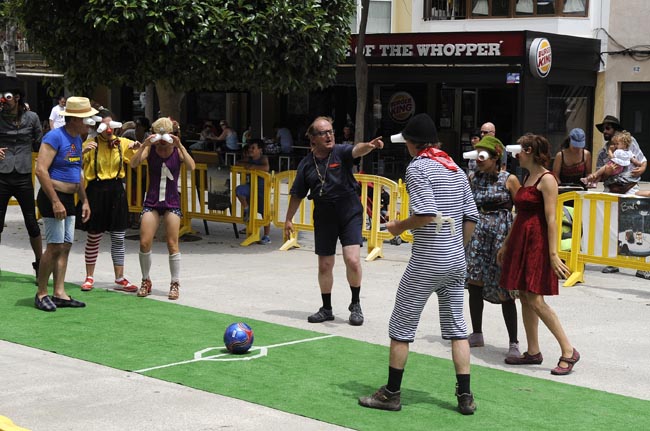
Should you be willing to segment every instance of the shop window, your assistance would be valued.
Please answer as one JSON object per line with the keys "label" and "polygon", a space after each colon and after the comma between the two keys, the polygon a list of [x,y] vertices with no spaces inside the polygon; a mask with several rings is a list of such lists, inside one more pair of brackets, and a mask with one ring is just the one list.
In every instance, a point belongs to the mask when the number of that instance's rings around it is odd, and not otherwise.
{"label": "shop window", "polygon": [[547,128],[546,135],[552,147],[552,155],[560,150],[563,143],[570,130],[577,127],[587,131],[591,130],[592,125],[589,119],[591,115],[590,101],[593,90],[591,87],[575,86],[551,86],[547,100]]}
{"label": "shop window", "polygon": [[[366,29],[366,34],[381,33],[391,33],[391,16],[392,0],[369,0],[368,19]],[[352,33],[358,33],[361,16],[361,0],[357,0],[357,4],[354,12],[351,18],[350,25]]]}

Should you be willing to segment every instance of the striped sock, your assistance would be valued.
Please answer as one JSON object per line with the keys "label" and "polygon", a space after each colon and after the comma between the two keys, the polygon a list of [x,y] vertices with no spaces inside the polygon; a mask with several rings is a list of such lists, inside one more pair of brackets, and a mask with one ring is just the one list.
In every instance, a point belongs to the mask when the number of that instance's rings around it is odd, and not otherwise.
{"label": "striped sock", "polygon": [[95,265],[98,257],[99,246],[103,233],[87,233],[87,239],[85,249],[85,263],[88,265]]}

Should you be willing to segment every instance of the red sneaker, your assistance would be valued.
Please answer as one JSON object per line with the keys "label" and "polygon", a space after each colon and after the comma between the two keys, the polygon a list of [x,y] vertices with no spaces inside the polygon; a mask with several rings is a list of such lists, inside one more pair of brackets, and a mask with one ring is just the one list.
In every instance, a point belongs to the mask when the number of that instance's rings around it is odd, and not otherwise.
{"label": "red sneaker", "polygon": [[89,291],[93,289],[94,285],[94,278],[91,276],[87,276],[84,282],[81,286],[81,291]]}
{"label": "red sneaker", "polygon": [[129,282],[126,278],[122,278],[121,280],[114,280],[117,285],[114,289],[119,291],[123,291],[131,293],[135,292],[139,289],[138,288],[137,286]]}

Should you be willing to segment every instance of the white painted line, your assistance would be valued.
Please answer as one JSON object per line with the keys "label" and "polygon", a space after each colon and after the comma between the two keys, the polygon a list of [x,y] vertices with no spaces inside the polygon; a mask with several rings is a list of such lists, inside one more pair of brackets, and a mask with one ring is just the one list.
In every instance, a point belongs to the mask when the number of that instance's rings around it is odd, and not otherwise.
{"label": "white painted line", "polygon": [[154,370],[192,363],[202,361],[242,361],[255,359],[268,355],[268,349],[273,348],[320,340],[337,336],[335,335],[332,334],[328,335],[293,341],[266,346],[254,347],[249,351],[260,351],[256,355],[248,356],[234,355],[230,353],[222,353],[210,356],[201,356],[205,353],[214,350],[223,350],[223,347],[211,347],[203,349],[194,353],[194,359],[167,364],[133,371],[136,373],[143,373]]}

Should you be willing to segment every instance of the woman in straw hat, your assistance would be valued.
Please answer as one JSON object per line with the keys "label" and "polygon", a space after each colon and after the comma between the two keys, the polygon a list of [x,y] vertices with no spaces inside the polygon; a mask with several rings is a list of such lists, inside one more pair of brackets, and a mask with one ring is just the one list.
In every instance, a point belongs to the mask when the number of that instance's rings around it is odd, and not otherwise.
{"label": "woman in straw hat", "polygon": [[152,124],[152,135],[148,136],[131,160],[131,166],[136,169],[144,160],[148,160],[149,187],[145,198],[140,227],[140,251],[139,256],[142,273],[142,283],[137,292],[138,297],[146,297],[151,293],[152,284],[149,272],[151,267],[151,250],[154,235],[162,219],[165,224],[171,277],[170,289],[168,297],[171,301],[179,298],[181,256],[178,243],[180,224],[182,213],[180,207],[180,196],[178,190],[178,182],[182,164],[192,171],[195,167],[195,163],[182,144],[177,135],[179,130],[174,127],[174,122],[169,118],[160,118]]}
{"label": "woman in straw hat", "polygon": [[[38,289],[35,299],[35,307],[44,311],[54,311],[58,308],[67,307],[85,307],[85,303],[73,299],[65,292],[64,283],[68,257],[74,238],[75,216],[75,207],[74,194],[77,193],[82,205],[82,221],[86,222],[91,215],[85,192],[82,168],[82,143],[81,134],[88,128],[83,119],[95,115],[98,111],[91,107],[89,99],[82,97],[69,97],[64,114],[66,122],[65,126],[50,131],[44,137],[39,151],[36,171],[41,187],[37,196],[37,204],[44,221],[45,237],[47,245],[41,260],[38,277]],[[54,291],[52,297],[48,296],[48,279],[54,272]]]}

